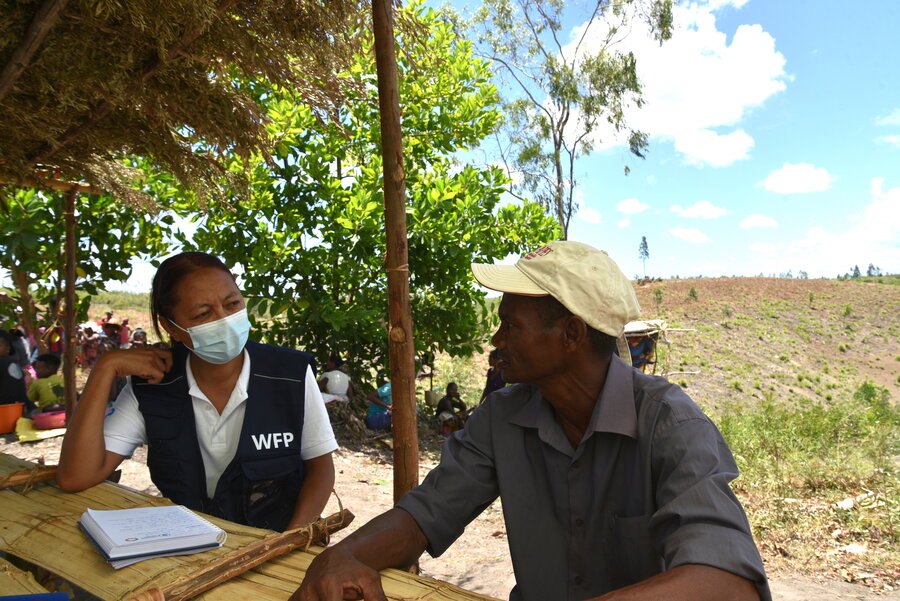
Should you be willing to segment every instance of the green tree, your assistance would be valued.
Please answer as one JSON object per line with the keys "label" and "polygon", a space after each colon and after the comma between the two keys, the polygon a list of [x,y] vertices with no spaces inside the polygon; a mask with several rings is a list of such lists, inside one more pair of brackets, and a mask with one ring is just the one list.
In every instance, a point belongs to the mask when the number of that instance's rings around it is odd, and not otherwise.
{"label": "green tree", "polygon": [[646,262],[649,258],[649,250],[647,241],[645,236],[642,236],[641,242],[639,246],[639,257],[642,262],[644,272],[644,276],[646,279]]}
{"label": "green tree", "polygon": [[[641,106],[642,96],[634,54],[620,50],[619,46],[635,22],[641,20],[647,23],[654,38],[661,43],[672,35],[672,0],[594,0],[578,6],[564,0],[485,0],[470,25],[476,37],[478,51],[494,63],[511,93],[504,103],[505,128],[499,137],[501,157],[511,177],[519,183],[511,191],[520,197],[531,196],[555,216],[566,238],[571,217],[577,208],[574,193],[576,188],[575,165],[577,159],[590,153],[599,134],[598,127],[605,123],[627,138],[631,152],[642,159],[648,145],[647,134],[628,127],[626,112],[628,105]],[[584,23],[571,43],[566,30],[575,19]]]}
{"label": "green tree", "polygon": [[[343,110],[322,121],[296,94],[255,84],[257,95],[267,103],[272,133],[277,140],[273,166],[260,161],[251,167],[252,195],[211,206],[192,239],[195,246],[216,252],[229,262],[243,265],[242,283],[258,326],[269,341],[306,348],[323,356],[330,350],[346,355],[364,377],[371,377],[367,367],[383,374],[387,371],[385,240],[378,110],[373,53],[359,54],[346,77],[354,84]],[[480,169],[459,163],[453,153],[474,147],[492,131],[498,119],[497,95],[487,63],[472,57],[470,43],[459,39],[438,13],[413,2],[397,15],[417,26],[402,29],[398,45],[401,108],[403,114],[410,280],[417,352],[444,351],[458,355],[472,354],[485,341],[491,317],[468,269],[471,261],[489,261],[557,238],[558,228],[536,203],[498,204],[508,181],[499,167]],[[361,27],[365,47],[371,47],[369,28]]]}
{"label": "green tree", "polygon": [[859,269],[858,265],[855,265],[852,272],[852,278],[857,278],[861,277],[860,269]]}
{"label": "green tree", "polygon": [[[65,257],[64,250],[63,209],[65,200],[63,194],[27,189],[12,189],[0,197],[0,267],[9,273],[13,285],[3,300],[22,307],[24,325],[35,338],[40,339],[36,327],[52,325],[57,320],[63,296]],[[150,258],[162,255],[167,247],[165,237],[173,220],[170,215],[154,218],[147,209],[123,204],[108,195],[80,195],[76,201],[78,290],[84,293],[80,298],[79,311],[81,319],[85,316],[91,297],[108,281],[125,281],[129,276],[131,258]],[[146,189],[160,191],[161,181],[147,183]]]}

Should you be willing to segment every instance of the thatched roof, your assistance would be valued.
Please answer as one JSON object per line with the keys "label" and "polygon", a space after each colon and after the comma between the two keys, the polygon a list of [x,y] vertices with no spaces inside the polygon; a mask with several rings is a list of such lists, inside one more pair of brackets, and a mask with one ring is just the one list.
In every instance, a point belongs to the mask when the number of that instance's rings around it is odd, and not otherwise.
{"label": "thatched roof", "polygon": [[113,159],[122,154],[146,157],[200,191],[223,175],[216,158],[230,151],[245,155],[267,147],[262,116],[252,99],[252,92],[234,87],[232,75],[258,76],[302,91],[313,106],[326,107],[339,93],[334,75],[353,48],[346,34],[352,22],[365,12],[361,0],[0,0],[0,183],[44,178],[83,181],[121,195],[128,173]]}

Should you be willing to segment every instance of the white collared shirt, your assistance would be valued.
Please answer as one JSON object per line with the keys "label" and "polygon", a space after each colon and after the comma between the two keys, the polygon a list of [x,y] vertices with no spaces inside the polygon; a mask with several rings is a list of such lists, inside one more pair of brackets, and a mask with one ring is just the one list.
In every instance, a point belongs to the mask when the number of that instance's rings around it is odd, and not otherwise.
{"label": "white collared shirt", "polygon": [[[246,408],[247,390],[250,373],[250,357],[245,349],[242,370],[221,415],[216,409],[197,384],[191,368],[191,354],[186,361],[186,376],[193,407],[198,441],[205,470],[207,495],[212,499],[219,478],[234,457],[238,445]],[[146,427],[129,379],[128,383],[116,399],[112,412],[105,418],[104,435],[106,450],[129,458],[136,448],[147,443]],[[305,382],[305,405],[304,420],[301,438],[301,459],[308,460],[329,453],[338,448],[323,401],[311,368],[307,367]]]}

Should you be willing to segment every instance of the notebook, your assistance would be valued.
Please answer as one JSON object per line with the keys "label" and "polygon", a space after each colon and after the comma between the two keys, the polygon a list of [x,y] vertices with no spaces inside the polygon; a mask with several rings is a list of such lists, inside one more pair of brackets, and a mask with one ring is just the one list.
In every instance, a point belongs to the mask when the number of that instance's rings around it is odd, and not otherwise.
{"label": "notebook", "polygon": [[79,525],[107,561],[116,569],[144,560],[159,557],[197,553],[222,546],[227,536],[224,531],[185,507],[179,506],[146,507],[118,510],[99,510],[87,509],[82,515]]}

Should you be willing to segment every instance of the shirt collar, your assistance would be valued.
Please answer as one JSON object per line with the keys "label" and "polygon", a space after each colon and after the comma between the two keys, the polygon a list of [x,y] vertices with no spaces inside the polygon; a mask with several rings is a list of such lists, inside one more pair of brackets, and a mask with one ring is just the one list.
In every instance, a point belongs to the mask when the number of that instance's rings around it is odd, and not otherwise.
{"label": "shirt collar", "polygon": [[[593,432],[615,433],[637,439],[637,418],[633,394],[633,370],[615,355],[610,362],[604,387],[595,406],[585,434],[585,439]],[[532,392],[520,410],[510,419],[510,423],[521,426],[546,430],[548,426],[547,420],[554,420],[554,415],[551,406],[536,388],[532,388]]]}
{"label": "shirt collar", "polygon": [[[246,349],[243,350],[244,360],[240,374],[230,398],[229,403],[235,400],[242,402],[248,397],[247,388],[249,383],[250,369],[250,358]],[[197,383],[191,368],[191,358],[194,354],[189,352],[186,361],[185,370],[190,396],[208,401],[207,397],[202,391]]]}

